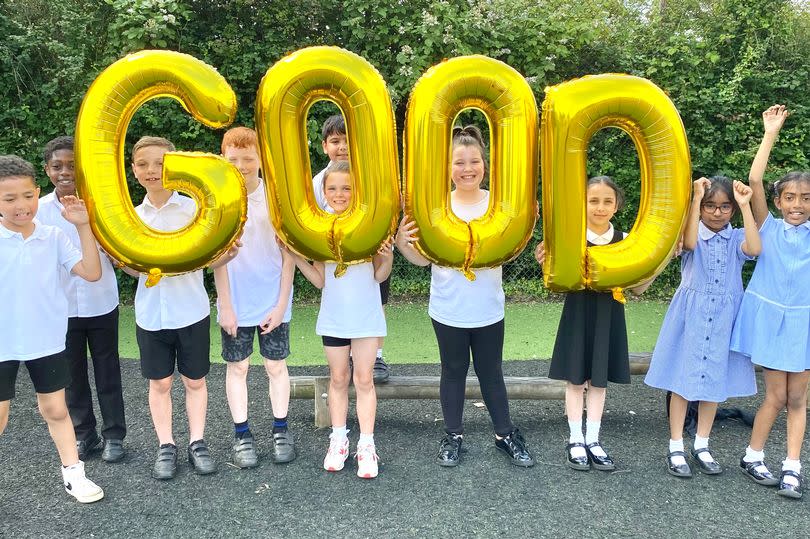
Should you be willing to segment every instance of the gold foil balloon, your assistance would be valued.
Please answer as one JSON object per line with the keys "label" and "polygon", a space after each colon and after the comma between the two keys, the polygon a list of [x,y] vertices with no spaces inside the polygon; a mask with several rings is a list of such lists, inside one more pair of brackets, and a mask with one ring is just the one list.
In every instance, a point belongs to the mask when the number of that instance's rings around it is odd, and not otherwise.
{"label": "gold foil balloon", "polygon": [[[661,89],[648,80],[627,75],[605,74],[585,77],[547,88],[542,108],[541,143],[543,222],[546,256],[543,270],[546,287],[560,291],[578,290],[586,287],[595,290],[614,290],[619,299],[618,289],[636,285],[654,276],[666,265],[677,244],[689,204],[691,165],[686,135],[679,115],[674,105]],[[638,217],[628,236],[616,244],[586,248],[586,161],[589,142],[595,131],[607,127],[615,127],[624,130],[634,142],[640,161],[641,195]]]}
{"label": "gold foil balloon", "polygon": [[[538,152],[537,148],[538,120],[537,106],[530,87],[519,73],[504,63],[484,56],[464,56],[445,61],[429,69],[415,85],[407,108],[404,149],[404,187],[405,213],[412,217],[419,229],[419,239],[414,245],[426,258],[439,265],[461,269],[469,279],[474,279],[472,268],[495,267],[517,256],[529,240],[537,217]],[[468,223],[458,218],[450,208],[452,126],[460,111],[471,108],[481,110],[489,122],[491,138],[490,161],[490,205],[485,215]]]}
{"label": "gold foil balloon", "polygon": [[[395,232],[400,207],[398,168],[395,127],[390,98],[384,81],[375,68],[360,56],[340,48],[320,46],[302,49],[281,59],[268,70],[260,85],[257,97],[255,122],[260,141],[266,193],[274,226],[285,243],[308,259],[338,262],[337,275],[345,271],[345,264],[367,260],[375,254],[382,242]],[[319,100],[333,101],[340,109],[346,122],[350,161],[354,180],[351,207],[340,215],[328,214],[319,208],[314,197],[305,125],[308,111]]]}
{"label": "gold foil balloon", "polygon": [[173,232],[157,231],[145,225],[136,214],[126,185],[124,144],[128,126],[137,109],[147,101],[159,97],[170,97],[176,100],[200,122],[212,128],[224,127],[234,119],[237,107],[235,94],[223,77],[212,67],[188,55],[170,51],[144,51],[126,56],[105,69],[91,85],[83,101],[77,121],[75,149],[77,190],[87,205],[94,234],[104,249],[114,258],[137,271],[149,274],[148,285],[156,285],[161,275],[184,273],[206,266],[228,249],[241,233],[246,215],[246,196],[243,178],[237,169],[225,160],[212,154],[183,152],[170,152],[165,155],[162,179],[165,187],[187,193],[195,199],[198,209],[196,217],[188,226]]}

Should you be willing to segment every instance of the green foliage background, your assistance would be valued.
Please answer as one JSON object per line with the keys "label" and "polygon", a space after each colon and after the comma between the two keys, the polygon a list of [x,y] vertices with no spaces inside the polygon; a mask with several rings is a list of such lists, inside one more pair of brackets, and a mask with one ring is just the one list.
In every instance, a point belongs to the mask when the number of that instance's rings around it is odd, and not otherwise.
{"label": "green foliage background", "polygon": [[[402,126],[410,89],[425,70],[445,58],[468,54],[482,54],[505,61],[526,76],[540,104],[545,87],[589,73],[623,72],[651,79],[671,96],[686,126],[695,174],[722,174],[744,179],[761,136],[760,112],[773,103],[785,103],[793,112],[774,151],[768,175],[770,180],[790,169],[810,169],[810,118],[807,95],[810,67],[810,7],[802,0],[372,0],[298,0],[294,2],[245,0],[5,0],[0,6],[0,153],[15,153],[40,164],[43,144],[52,137],[71,133],[84,92],[101,70],[127,53],[146,48],[164,48],[188,53],[216,67],[234,88],[239,100],[238,124],[253,125],[255,93],[267,68],[290,52],[309,45],[337,45],[360,54],[376,66],[389,85],[399,130]],[[180,149],[218,152],[221,134],[195,123],[176,103],[161,99],[142,107],[128,130],[129,144],[143,134],[160,134],[173,140]],[[633,226],[639,197],[637,159],[630,139],[618,130],[605,130],[593,137],[589,159],[589,173],[613,175],[625,189],[629,203],[616,219],[625,230]],[[505,284],[511,297],[545,297],[538,268],[530,253],[542,230],[538,222],[535,237],[523,254],[505,268]],[[427,293],[426,272],[397,260],[393,291],[412,296]],[[336,109],[327,103],[313,108],[308,123],[313,171],[325,165],[319,142],[318,125]],[[665,297],[678,285],[678,263],[672,262],[651,291]],[[298,282],[298,296],[313,296],[313,289]],[[137,202],[144,194],[132,180],[129,189]],[[125,278],[122,291],[126,297],[133,283]],[[48,191],[47,180],[43,173],[38,182]]]}

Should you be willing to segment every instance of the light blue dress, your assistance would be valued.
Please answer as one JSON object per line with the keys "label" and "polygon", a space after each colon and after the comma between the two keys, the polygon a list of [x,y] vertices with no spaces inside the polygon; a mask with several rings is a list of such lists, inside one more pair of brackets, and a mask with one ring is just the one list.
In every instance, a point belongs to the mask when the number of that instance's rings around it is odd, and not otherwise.
{"label": "light blue dress", "polygon": [[781,219],[774,219],[770,214],[760,229],[762,251],[742,302],[731,339],[731,349],[749,357],[754,363],[770,369],[791,372],[800,372],[810,368],[810,222],[797,226],[787,224]]}
{"label": "light blue dress", "polygon": [[735,318],[743,296],[741,273],[743,263],[750,258],[740,249],[744,239],[744,229],[733,229],[730,225],[715,234],[700,221],[698,228],[698,239],[695,250],[683,252],[681,262],[682,280],[673,297],[664,320],[645,381],[649,386],[672,391],[690,401],[722,402],[728,398],[756,394],[756,386],[753,365],[747,357],[728,351]]}

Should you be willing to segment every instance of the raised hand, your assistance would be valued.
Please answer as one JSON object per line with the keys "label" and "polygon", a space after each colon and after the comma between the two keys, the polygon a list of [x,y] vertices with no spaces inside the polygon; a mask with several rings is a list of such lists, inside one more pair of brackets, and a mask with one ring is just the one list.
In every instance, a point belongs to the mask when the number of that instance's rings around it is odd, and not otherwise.
{"label": "raised hand", "polygon": [[393,258],[393,238],[391,237],[384,241],[380,246],[376,254],[385,258]]}
{"label": "raised hand", "polygon": [[694,198],[698,200],[702,200],[705,195],[706,191],[710,188],[711,182],[708,178],[702,177],[693,182],[693,194]]}
{"label": "raised hand", "polygon": [[411,244],[417,240],[418,238],[417,234],[419,230],[416,226],[415,222],[411,221],[406,214],[401,221],[399,228],[395,237],[395,243],[401,251],[406,246]]}
{"label": "raised hand", "polygon": [[752,198],[753,192],[752,188],[740,181],[736,180],[733,183],[734,197],[739,206],[741,207],[748,204]]}
{"label": "raised hand", "polygon": [[765,133],[772,134],[778,134],[783,126],[786,118],[789,116],[790,112],[786,109],[785,105],[773,105],[763,112],[762,116]]}
{"label": "raised hand", "polygon": [[65,195],[61,201],[63,205],[62,216],[69,222],[76,226],[85,225],[89,223],[89,216],[84,201],[72,195]]}

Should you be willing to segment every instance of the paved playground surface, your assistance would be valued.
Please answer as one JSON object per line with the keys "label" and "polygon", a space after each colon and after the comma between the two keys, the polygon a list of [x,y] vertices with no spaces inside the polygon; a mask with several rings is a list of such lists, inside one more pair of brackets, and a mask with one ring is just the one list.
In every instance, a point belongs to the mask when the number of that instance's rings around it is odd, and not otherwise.
{"label": "paved playground surface", "polygon": [[[105,500],[86,506],[77,503],[62,490],[58,458],[36,407],[34,392],[25,373],[20,374],[8,428],[0,440],[0,537],[437,537],[493,536],[528,537],[733,537],[796,536],[806,533],[810,522],[809,495],[797,502],[778,497],[775,490],[756,485],[737,470],[751,429],[738,421],[719,421],[712,436],[712,449],[727,471],[716,477],[699,475],[688,481],[670,477],[665,468],[668,434],[662,393],[644,386],[642,376],[634,376],[630,386],[610,386],[601,439],[618,464],[617,472],[576,472],[563,464],[567,430],[562,401],[512,401],[512,417],[524,433],[538,462],[534,468],[518,469],[494,448],[487,409],[468,401],[465,411],[465,446],[470,450],[455,469],[441,468],[432,462],[443,430],[439,401],[380,400],[375,437],[382,464],[377,480],[359,480],[351,463],[342,473],[326,473],[321,466],[328,439],[328,429],[315,430],[311,400],[292,400],[289,420],[296,436],[299,458],[287,465],[274,465],[270,460],[272,416],[266,396],[267,380],[262,368],[253,366],[250,377],[251,423],[259,445],[261,462],[259,468],[241,471],[229,464],[232,426],[224,395],[224,365],[213,365],[209,381],[209,414],[206,438],[220,468],[214,476],[193,475],[181,449],[178,477],[165,483],[149,477],[157,445],[148,413],[147,386],[134,360],[122,362],[128,427],[126,460],[118,464],[103,463],[97,451],[86,461],[88,475],[105,489]],[[784,452],[784,415],[776,424],[765,456],[773,471],[778,471]],[[177,380],[174,395],[175,430],[178,448],[188,444],[181,385]],[[547,373],[547,361],[506,362],[506,375],[535,376]],[[438,365],[394,365],[394,374],[438,374]],[[731,405],[754,410],[762,396],[732,401]],[[291,374],[326,374],[326,367],[292,368]],[[353,417],[350,422],[353,446],[358,434]]]}

